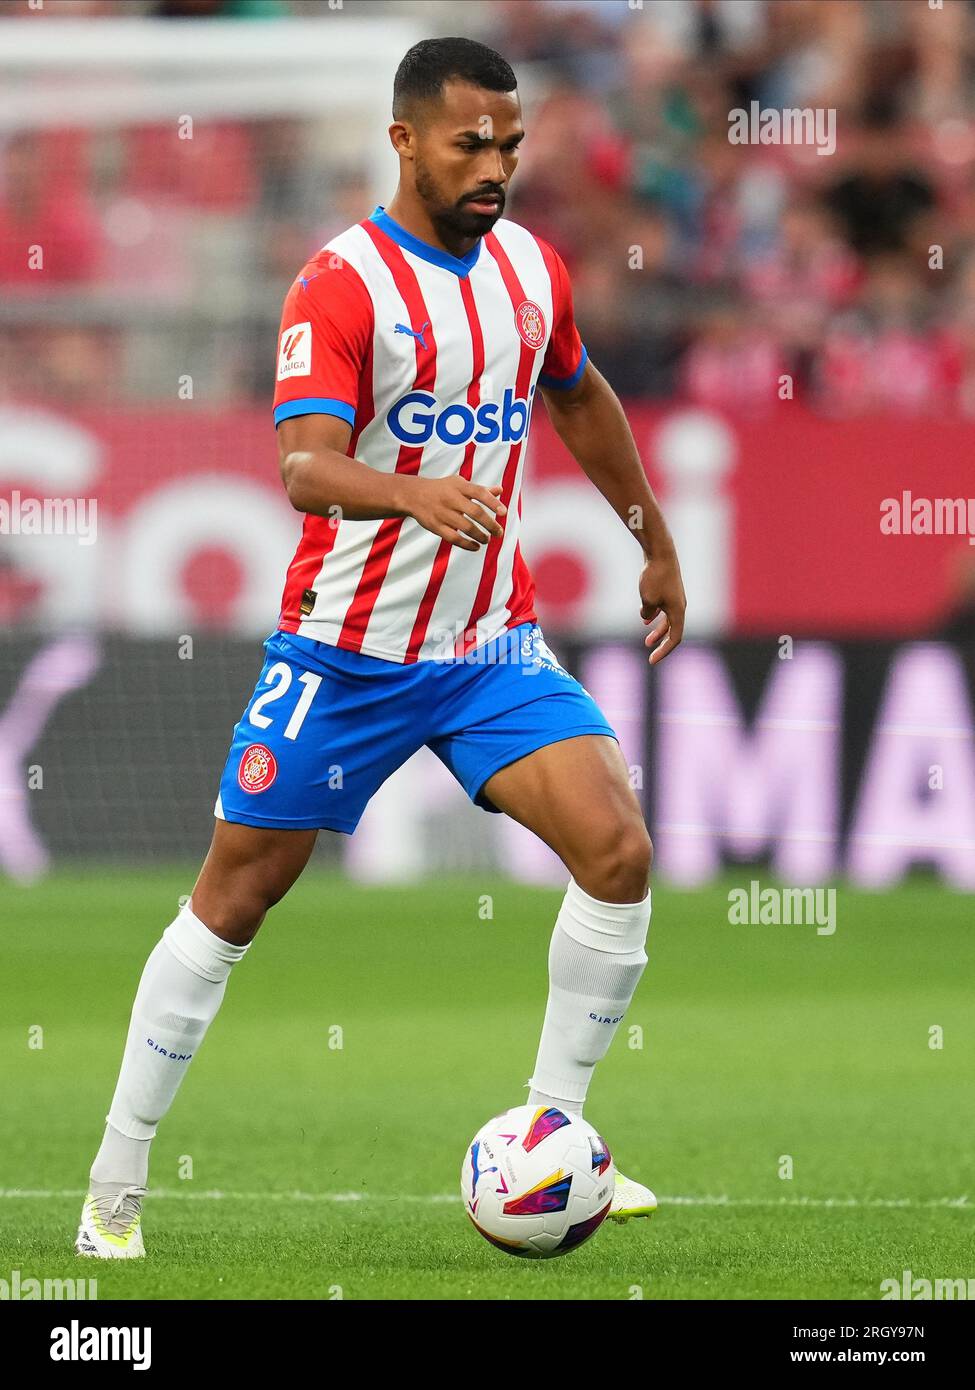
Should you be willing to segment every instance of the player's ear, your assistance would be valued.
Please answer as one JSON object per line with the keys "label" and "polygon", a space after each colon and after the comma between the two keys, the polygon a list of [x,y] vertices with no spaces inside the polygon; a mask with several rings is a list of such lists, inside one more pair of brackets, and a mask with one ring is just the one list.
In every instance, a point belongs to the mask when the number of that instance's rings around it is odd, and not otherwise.
{"label": "player's ear", "polygon": [[388,129],[389,138],[394,149],[398,155],[410,159],[414,158],[415,138],[413,127],[405,122],[394,122]]}

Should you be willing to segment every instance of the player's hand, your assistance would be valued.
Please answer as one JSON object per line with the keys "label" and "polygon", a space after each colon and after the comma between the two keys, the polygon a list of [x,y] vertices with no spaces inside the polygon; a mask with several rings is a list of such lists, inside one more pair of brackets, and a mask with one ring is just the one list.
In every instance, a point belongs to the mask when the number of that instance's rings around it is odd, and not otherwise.
{"label": "player's hand", "polygon": [[407,512],[424,527],[453,545],[476,552],[494,536],[503,536],[503,530],[498,519],[506,515],[507,507],[500,501],[501,486],[485,487],[474,483],[458,474],[441,479],[413,477],[407,497]]}
{"label": "player's hand", "polygon": [[672,651],[682,640],[686,605],[686,598],[678,561],[673,551],[647,561],[640,578],[641,615],[644,622],[653,624],[645,639],[645,645],[652,648],[649,660],[650,664],[656,664]]}

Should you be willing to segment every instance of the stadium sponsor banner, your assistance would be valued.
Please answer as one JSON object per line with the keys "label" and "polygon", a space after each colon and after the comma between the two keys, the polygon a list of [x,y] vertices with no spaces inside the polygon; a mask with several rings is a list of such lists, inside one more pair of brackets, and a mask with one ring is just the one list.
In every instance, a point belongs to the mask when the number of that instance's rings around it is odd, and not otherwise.
{"label": "stadium sponsor banner", "polygon": [[[551,632],[551,646],[603,707],[616,731],[656,845],[656,874],[687,887],[707,883],[729,866],[763,865],[779,882],[809,887],[838,877],[879,889],[917,868],[927,869],[958,890],[975,890],[975,648],[944,643],[690,642],[650,673],[639,642],[567,640]],[[253,641],[212,634],[179,641],[86,636],[10,638],[0,648],[0,868],[7,877],[30,883],[62,859],[200,859],[208,843],[216,789],[233,730],[261,669],[263,650]],[[405,881],[459,869],[483,868],[529,882],[563,884],[566,872],[552,852],[519,824],[473,807],[434,754],[424,748],[390,778],[370,804],[354,837],[324,833],[321,852],[364,881]]]}
{"label": "stadium sponsor banner", "polygon": [[[678,542],[689,600],[688,631],[698,636],[765,634],[921,636],[936,633],[975,558],[975,497],[968,497],[975,423],[915,419],[832,421],[812,416],[799,405],[783,403],[770,415],[732,421],[704,411],[631,406],[628,413],[642,454]],[[257,636],[273,624],[300,526],[279,482],[270,410],[249,407],[212,413],[187,402],[175,408],[84,415],[9,404],[0,409],[0,623],[33,623],[48,629],[73,623],[147,636],[211,629]],[[542,408],[536,411],[529,450],[523,549],[537,581],[541,622],[590,637],[632,632],[641,551],[621,541],[620,521],[559,443]]]}

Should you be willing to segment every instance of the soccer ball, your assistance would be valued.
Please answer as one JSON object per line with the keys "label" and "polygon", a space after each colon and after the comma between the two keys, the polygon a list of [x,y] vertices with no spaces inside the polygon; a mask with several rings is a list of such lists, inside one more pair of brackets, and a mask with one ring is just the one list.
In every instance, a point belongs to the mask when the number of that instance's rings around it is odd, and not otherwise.
{"label": "soccer ball", "polygon": [[615,1167],[607,1144],[586,1120],[554,1107],[520,1105],[490,1120],[479,1130],[466,1151],[461,1174],[461,1190],[467,1214],[482,1236],[507,1254],[531,1258],[551,1258],[575,1249],[593,1235],[609,1213],[615,1182]]}

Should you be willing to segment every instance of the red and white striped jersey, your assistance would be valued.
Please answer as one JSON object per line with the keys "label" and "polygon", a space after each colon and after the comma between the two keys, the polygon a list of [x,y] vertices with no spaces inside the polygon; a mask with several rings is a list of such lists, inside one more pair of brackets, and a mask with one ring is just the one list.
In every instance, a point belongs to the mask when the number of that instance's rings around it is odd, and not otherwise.
{"label": "red and white striped jersey", "polygon": [[289,569],[278,626],[282,630],[397,663],[460,657],[520,623],[535,620],[533,583],[519,545],[524,450],[536,386],[570,389],[581,377],[587,357],[574,323],[570,286],[564,265],[551,246],[504,218],[461,259],[425,244],[378,208],[369,218],[335,237],[305,266],[286,296],[279,344],[274,423],[300,414],[331,413],[352,423],[349,454],[377,470],[436,478],[460,474],[484,486],[502,486],[504,537],[493,537],[474,553],[443,541],[410,517],[366,520],[306,515],[301,540]]}

